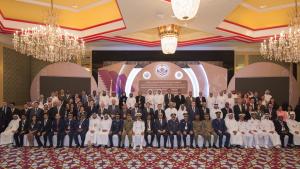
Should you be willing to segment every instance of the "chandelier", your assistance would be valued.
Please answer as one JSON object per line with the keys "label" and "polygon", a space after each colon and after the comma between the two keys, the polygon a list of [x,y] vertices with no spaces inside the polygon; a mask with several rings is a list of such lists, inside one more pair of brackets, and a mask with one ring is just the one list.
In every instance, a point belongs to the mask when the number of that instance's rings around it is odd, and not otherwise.
{"label": "chandelier", "polygon": [[171,4],[172,6],[173,12],[176,18],[178,18],[180,20],[189,20],[196,16],[200,3],[200,0],[171,0]]}
{"label": "chandelier", "polygon": [[159,29],[159,33],[161,40],[161,47],[164,54],[174,54],[176,50],[177,46],[179,31],[179,30],[178,26],[172,24],[170,25],[165,26],[161,26],[157,29]]}
{"label": "chandelier", "polygon": [[16,31],[14,34],[13,41],[14,49],[19,52],[26,55],[31,56],[37,59],[45,61],[54,62],[64,62],[73,61],[80,58],[84,57],[85,53],[85,44],[83,40],[65,30],[61,29],[56,23],[57,19],[56,15],[53,9],[53,0],[51,0],[51,6],[45,26],[39,25],[41,26],[31,28],[21,29],[21,31]]}
{"label": "chandelier", "polygon": [[289,25],[288,32],[286,32],[282,31],[279,35],[279,36],[276,35],[272,37],[271,36],[269,40],[264,40],[261,44],[260,51],[261,55],[266,59],[276,61],[295,63],[299,63],[300,61],[300,13],[298,13],[297,4],[297,0],[295,0],[295,17],[291,20]]}

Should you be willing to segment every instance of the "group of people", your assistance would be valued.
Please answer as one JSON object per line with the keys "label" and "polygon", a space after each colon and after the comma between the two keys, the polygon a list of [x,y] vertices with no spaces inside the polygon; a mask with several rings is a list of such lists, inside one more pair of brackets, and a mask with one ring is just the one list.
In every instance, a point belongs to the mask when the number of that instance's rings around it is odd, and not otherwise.
{"label": "group of people", "polygon": [[[17,147],[24,146],[25,135],[29,146],[34,146],[35,139],[38,147],[53,147],[53,138],[56,137],[56,148],[64,147],[65,136],[69,137],[69,147],[73,147],[73,141],[77,147],[93,146],[102,147],[110,147],[114,146],[125,147],[126,136],[128,140],[128,147],[157,147],[186,147],[195,148],[204,147],[225,148],[235,147],[252,148],[287,147],[293,147],[300,144],[300,100],[295,109],[288,105],[278,105],[268,89],[260,98],[257,92],[250,92],[245,93],[221,91],[216,97],[212,92],[205,98],[200,91],[198,98],[193,96],[191,91],[185,97],[178,88],[176,96],[172,90],[168,89],[164,95],[160,90],[154,92],[150,89],[144,97],[140,91],[135,98],[131,92],[128,97],[123,92],[119,97],[113,91],[110,96],[104,91],[100,93],[93,91],[89,96],[84,90],[79,94],[73,95],[63,90],[53,92],[46,100],[42,94],[37,101],[25,103],[22,110],[17,109],[14,103],[3,102],[0,111],[0,145],[13,144]],[[118,138],[117,145],[114,145],[114,137]],[[202,142],[198,141],[200,137],[204,138]],[[289,137],[286,144],[285,136]],[[156,138],[156,146],[154,143]]]}

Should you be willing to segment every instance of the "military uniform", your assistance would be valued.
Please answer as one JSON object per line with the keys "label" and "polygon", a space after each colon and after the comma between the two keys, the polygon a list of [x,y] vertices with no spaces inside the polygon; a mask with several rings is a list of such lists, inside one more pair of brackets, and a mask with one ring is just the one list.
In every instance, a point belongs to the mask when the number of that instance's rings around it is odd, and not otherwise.
{"label": "military uniform", "polygon": [[214,129],[213,129],[211,120],[204,120],[200,122],[200,133],[202,134],[200,134],[204,139],[203,145],[205,148],[206,141],[210,142],[209,143],[210,146],[211,144],[211,135],[215,136],[214,137],[214,141],[213,143],[215,147],[215,145],[218,137],[217,135],[214,131]]}
{"label": "military uniform", "polygon": [[194,134],[195,144],[198,148],[199,145],[198,144],[198,136],[201,135],[201,128],[200,123],[201,121],[194,120],[192,123],[193,125],[193,130]]}
{"label": "military uniform", "polygon": [[126,134],[128,136],[129,142],[129,146],[131,146],[132,140],[132,136],[133,122],[135,121],[131,120],[127,120],[127,118],[124,122],[122,136],[122,143],[120,143],[124,146]]}

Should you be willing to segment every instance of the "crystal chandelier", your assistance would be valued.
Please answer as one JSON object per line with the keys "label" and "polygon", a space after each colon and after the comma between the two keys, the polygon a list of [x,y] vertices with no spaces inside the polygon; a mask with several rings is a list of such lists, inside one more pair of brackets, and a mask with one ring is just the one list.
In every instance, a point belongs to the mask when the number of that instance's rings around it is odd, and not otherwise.
{"label": "crystal chandelier", "polygon": [[161,47],[164,54],[174,54],[176,50],[177,46],[179,31],[178,26],[172,24],[170,25],[165,26],[161,26],[157,29],[159,29],[159,34],[161,38]]}
{"label": "crystal chandelier", "polygon": [[300,61],[300,13],[298,13],[297,4],[297,0],[295,0],[295,16],[291,21],[289,25],[288,31],[287,33],[283,31],[281,32],[279,36],[276,35],[268,40],[269,41],[265,40],[261,43],[260,51],[261,55],[266,59],[276,61],[295,63],[299,63]]}
{"label": "crystal chandelier", "polygon": [[171,4],[172,6],[173,12],[176,18],[178,18],[180,20],[189,20],[196,16],[200,3],[200,0],[171,0]]}
{"label": "crystal chandelier", "polygon": [[21,31],[16,31],[14,34],[13,41],[14,49],[20,53],[32,56],[37,59],[45,61],[54,62],[64,62],[73,61],[80,58],[84,57],[85,53],[85,44],[83,40],[65,30],[61,29],[56,23],[57,19],[56,15],[53,9],[53,0],[51,0],[51,7],[45,26],[39,25],[41,26],[31,28],[21,29]]}

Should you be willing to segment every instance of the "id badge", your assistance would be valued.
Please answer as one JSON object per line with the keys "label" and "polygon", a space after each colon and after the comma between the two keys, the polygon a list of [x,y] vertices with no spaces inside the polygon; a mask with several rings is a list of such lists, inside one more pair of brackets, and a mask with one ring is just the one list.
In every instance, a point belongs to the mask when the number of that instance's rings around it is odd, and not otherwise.
{"label": "id badge", "polygon": [[79,129],[81,129],[81,125],[79,125]]}

